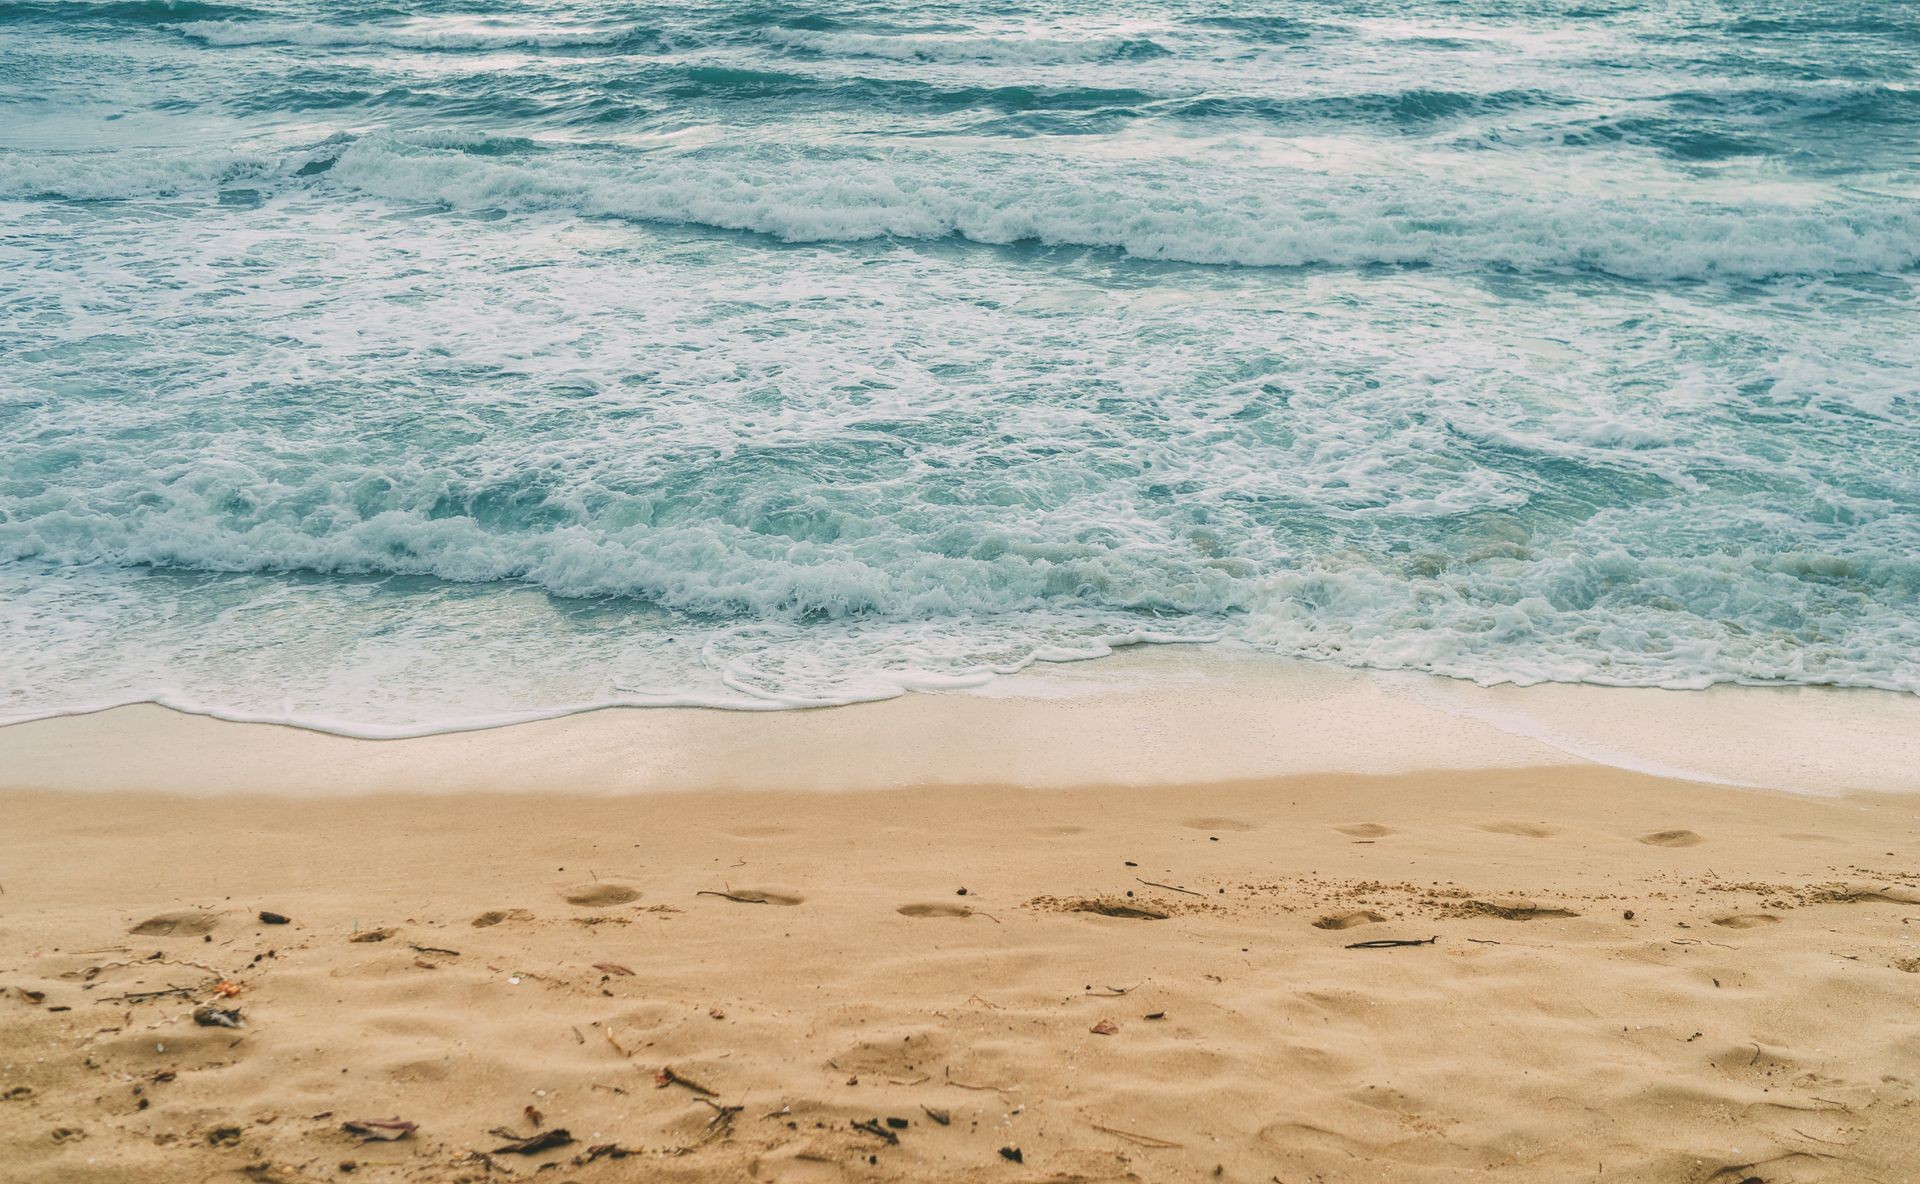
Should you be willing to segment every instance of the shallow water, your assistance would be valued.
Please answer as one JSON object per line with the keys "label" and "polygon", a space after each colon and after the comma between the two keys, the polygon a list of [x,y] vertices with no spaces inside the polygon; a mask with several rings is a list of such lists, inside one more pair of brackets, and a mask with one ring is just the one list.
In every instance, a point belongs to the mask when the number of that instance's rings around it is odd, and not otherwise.
{"label": "shallow water", "polygon": [[469,724],[610,701],[786,706],[881,696],[1141,640],[1225,639],[1330,662],[1471,677],[1693,687],[1726,681],[1920,687],[1920,13],[1904,2],[1139,4],[796,5],[0,2],[0,692],[0,720],[142,698],[371,732]]}

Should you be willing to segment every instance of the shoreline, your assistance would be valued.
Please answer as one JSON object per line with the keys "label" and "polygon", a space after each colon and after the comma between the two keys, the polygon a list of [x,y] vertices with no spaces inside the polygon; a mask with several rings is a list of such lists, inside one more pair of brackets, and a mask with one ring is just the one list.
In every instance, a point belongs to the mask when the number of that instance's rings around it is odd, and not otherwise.
{"label": "shoreline", "polygon": [[1669,778],[1805,793],[1920,792],[1920,697],[1857,688],[1720,686],[1687,691],[1567,684],[1486,687],[1438,676],[1355,670],[1228,649],[1147,646],[1087,662],[1044,664],[965,690],[910,692],[894,698],[830,707],[769,711],[679,707],[599,708],[526,722],[396,739],[359,738],[278,723],[235,722],[144,703],[0,726],[0,790],[314,793],[551,791],[609,793],[703,790],[849,790],[951,785],[1083,786],[1175,785],[1327,773],[1372,774],[1474,768],[1602,766]]}

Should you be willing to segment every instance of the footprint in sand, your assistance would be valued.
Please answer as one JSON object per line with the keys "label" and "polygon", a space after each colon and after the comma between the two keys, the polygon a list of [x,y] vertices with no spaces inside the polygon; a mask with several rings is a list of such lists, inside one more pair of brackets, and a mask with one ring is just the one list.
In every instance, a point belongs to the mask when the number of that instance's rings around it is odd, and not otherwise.
{"label": "footprint in sand", "polygon": [[750,1162],[749,1173],[751,1179],[762,1184],[840,1184],[848,1179],[846,1171],[839,1165],[829,1160],[809,1157],[806,1151],[783,1150],[756,1157]]}
{"label": "footprint in sand", "polygon": [[1397,833],[1391,828],[1375,823],[1364,823],[1333,827],[1338,832],[1355,838],[1374,839]]}
{"label": "footprint in sand", "polygon": [[1255,829],[1255,824],[1231,818],[1215,817],[1206,817],[1186,820],[1183,824],[1187,828],[1205,831],[1245,832]]}
{"label": "footprint in sand", "polygon": [[901,915],[919,918],[931,917],[954,918],[963,918],[973,916],[976,912],[970,907],[945,903],[911,903],[900,906],[896,911]]}
{"label": "footprint in sand", "polygon": [[567,903],[584,907],[601,907],[629,903],[642,897],[640,891],[629,886],[610,882],[595,882],[566,889],[560,894]]}
{"label": "footprint in sand", "polygon": [[1683,829],[1675,829],[1652,832],[1641,836],[1638,841],[1643,844],[1671,848],[1689,847],[1701,844],[1705,841],[1702,836],[1695,832]]}
{"label": "footprint in sand", "polygon": [[735,838],[748,839],[771,839],[783,837],[792,833],[791,828],[777,825],[747,825],[728,829],[723,832]]}
{"label": "footprint in sand", "polygon": [[158,914],[128,929],[130,934],[144,936],[200,936],[210,933],[217,924],[217,914],[195,910]]}
{"label": "footprint in sand", "polygon": [[718,897],[735,903],[792,907],[802,904],[805,898],[797,894],[753,889],[729,889],[722,891],[701,891],[695,895]]}
{"label": "footprint in sand", "polygon": [[520,908],[503,910],[491,910],[474,917],[471,922],[472,927],[490,927],[506,921],[529,921],[534,919],[534,915],[528,910]]}
{"label": "footprint in sand", "polygon": [[1495,822],[1480,824],[1478,828],[1485,832],[1534,838],[1548,838],[1558,833],[1555,829],[1538,824],[1508,821]]}
{"label": "footprint in sand", "polygon": [[1765,914],[1734,914],[1714,919],[1712,923],[1717,926],[1735,929],[1749,929],[1775,924],[1781,920],[1777,916]]}
{"label": "footprint in sand", "polygon": [[1325,930],[1345,930],[1372,923],[1384,922],[1386,918],[1377,912],[1365,910],[1332,914],[1320,918],[1312,922],[1313,927]]}

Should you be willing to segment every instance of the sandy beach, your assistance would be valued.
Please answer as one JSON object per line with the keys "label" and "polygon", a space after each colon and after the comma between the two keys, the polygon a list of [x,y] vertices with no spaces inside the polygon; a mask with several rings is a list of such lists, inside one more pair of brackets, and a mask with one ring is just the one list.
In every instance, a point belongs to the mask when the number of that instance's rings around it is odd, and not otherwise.
{"label": "sandy beach", "polygon": [[[1183,682],[1167,654],[1135,659],[1153,681],[1088,692],[1126,666],[1067,668],[989,696],[924,696],[820,713],[613,712],[461,736],[379,743],[134,709],[0,729],[0,1161],[9,1182],[626,1180],[1901,1181],[1920,1175],[1920,839],[1895,696],[1853,702],[1834,759],[1882,772],[1871,791],[1792,793],[1637,773],[1566,753],[1567,719],[1658,715],[1594,687],[1582,714],[1530,692],[1459,692],[1543,705],[1524,737],[1358,677],[1242,668]],[[1678,711],[1766,721],[1765,691],[1666,695]],[[1714,743],[1751,765],[1776,729],[1721,722]]]}

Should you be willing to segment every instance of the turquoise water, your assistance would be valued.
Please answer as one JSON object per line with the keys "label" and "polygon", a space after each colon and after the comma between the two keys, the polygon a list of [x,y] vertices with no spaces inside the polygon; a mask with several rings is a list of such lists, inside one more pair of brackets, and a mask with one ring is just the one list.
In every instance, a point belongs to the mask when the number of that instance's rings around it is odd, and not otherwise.
{"label": "turquoise water", "polygon": [[791,705],[871,698],[1141,641],[1216,641],[1340,663],[1474,678],[1698,687],[1721,681],[1920,688],[1920,12],[1904,0],[1191,4],[725,4],[0,0],[0,720],[144,699],[376,734],[459,726],[609,702]]}

